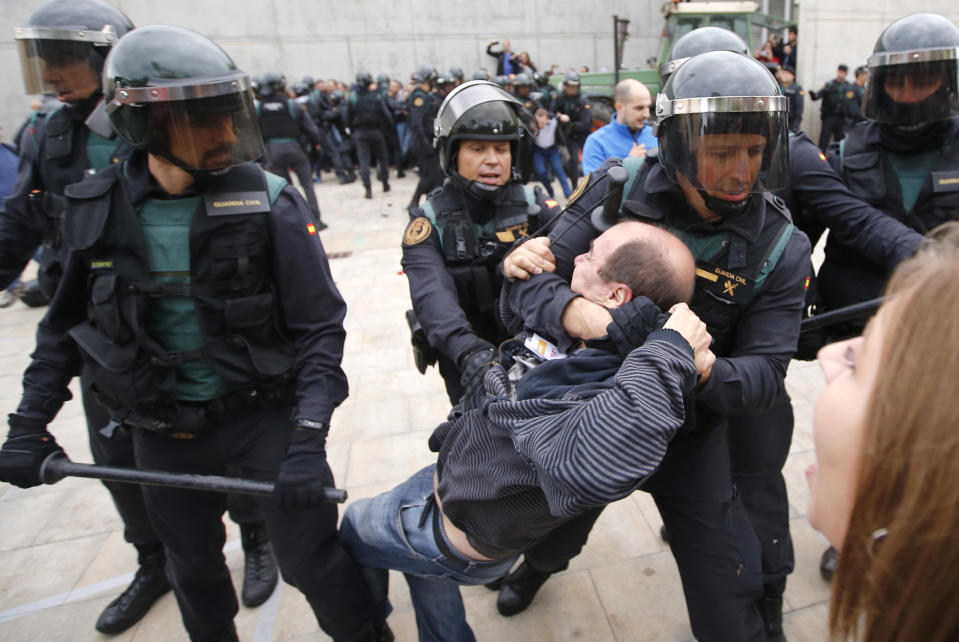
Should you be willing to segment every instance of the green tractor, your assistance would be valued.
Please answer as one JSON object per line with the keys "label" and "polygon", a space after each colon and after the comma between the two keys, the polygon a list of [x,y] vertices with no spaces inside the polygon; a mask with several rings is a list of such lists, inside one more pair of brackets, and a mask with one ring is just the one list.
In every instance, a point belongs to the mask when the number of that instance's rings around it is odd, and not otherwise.
{"label": "green tractor", "polygon": [[[751,0],[743,1],[669,2],[663,8],[665,22],[658,48],[658,57],[648,60],[656,66],[643,69],[624,69],[619,71],[619,81],[630,77],[644,83],[654,97],[663,87],[659,71],[659,62],[666,59],[673,42],[690,31],[705,26],[719,27],[735,32],[747,43],[750,52],[755,51],[763,41],[763,30],[774,33],[780,33],[786,28],[795,24],[782,18],[758,12],[760,3]],[[581,72],[581,92],[592,101],[595,127],[608,123],[613,113],[613,94],[616,81],[615,72]],[[550,81],[561,90],[563,77],[559,74],[552,77]]]}

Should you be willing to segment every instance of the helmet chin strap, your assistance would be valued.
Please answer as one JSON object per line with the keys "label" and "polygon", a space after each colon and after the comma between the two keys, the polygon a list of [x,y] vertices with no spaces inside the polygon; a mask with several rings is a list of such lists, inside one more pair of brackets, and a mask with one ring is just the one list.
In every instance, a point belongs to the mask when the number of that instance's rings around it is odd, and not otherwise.
{"label": "helmet chin strap", "polygon": [[734,218],[743,214],[748,210],[752,200],[753,194],[749,192],[743,201],[734,202],[711,196],[704,189],[697,189],[697,191],[703,199],[706,207],[715,214],[725,219],[730,218]]}
{"label": "helmet chin strap", "polygon": [[495,201],[503,192],[506,185],[492,185],[480,182],[475,180],[469,181],[463,177],[457,172],[452,172],[452,178],[458,182],[468,193],[482,200]]}

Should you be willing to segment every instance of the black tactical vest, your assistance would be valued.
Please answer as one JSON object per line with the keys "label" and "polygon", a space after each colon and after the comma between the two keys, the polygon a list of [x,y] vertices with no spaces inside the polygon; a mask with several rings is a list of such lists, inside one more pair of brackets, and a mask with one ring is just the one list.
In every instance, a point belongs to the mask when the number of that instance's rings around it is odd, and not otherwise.
{"label": "black tactical vest", "polygon": [[[69,208],[63,223],[64,242],[83,256],[89,266],[88,319],[69,332],[78,345],[93,383],[95,395],[118,423],[162,431],[193,430],[198,419],[175,398],[175,367],[197,357],[211,360],[219,376],[231,390],[257,390],[281,385],[293,369],[295,350],[291,340],[282,333],[280,304],[275,298],[272,270],[273,254],[268,227],[271,204],[286,182],[266,175],[257,165],[244,164],[215,179],[205,192],[190,226],[190,284],[153,281],[137,214],[120,175],[123,165],[116,165],[67,190]],[[190,353],[169,353],[148,335],[142,324],[153,299],[166,296],[193,296],[206,346]]]}
{"label": "black tactical vest", "polygon": [[353,127],[360,128],[381,128],[385,126],[384,120],[385,116],[381,103],[380,95],[376,92],[366,90],[357,92],[351,95],[352,123]]}
{"label": "black tactical vest", "polygon": [[299,108],[284,97],[278,97],[267,98],[259,105],[259,123],[262,137],[265,142],[271,139],[288,139],[297,140],[300,133],[300,128],[294,116],[293,110]]}

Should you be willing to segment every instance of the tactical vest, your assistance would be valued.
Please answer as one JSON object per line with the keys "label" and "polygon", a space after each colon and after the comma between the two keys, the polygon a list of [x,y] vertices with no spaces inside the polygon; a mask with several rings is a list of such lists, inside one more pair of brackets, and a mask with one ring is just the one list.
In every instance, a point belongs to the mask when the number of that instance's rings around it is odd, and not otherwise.
{"label": "tactical vest", "polygon": [[[750,244],[737,235],[727,233],[709,234],[677,229],[667,217],[665,227],[685,242],[696,260],[695,290],[691,308],[706,324],[714,340],[712,351],[719,357],[729,356],[735,344],[737,325],[746,307],[762,290],[766,278],[776,266],[786,247],[793,231],[793,224],[788,210],[781,198],[765,192],[763,201],[757,205],[764,213],[764,225],[756,242]],[[636,208],[630,209],[629,201],[647,203],[648,197],[645,188],[646,177],[656,160],[652,158],[639,158],[629,157],[622,162],[628,176],[620,212],[621,218],[644,218]],[[646,218],[646,222],[661,225],[663,221]]]}
{"label": "tactical vest", "polygon": [[500,203],[495,209],[495,217],[483,225],[475,223],[464,208],[463,196],[447,185],[433,191],[423,206],[424,213],[436,229],[443,249],[446,266],[454,279],[461,308],[469,316],[476,314],[488,315],[495,310],[503,279],[497,268],[515,241],[528,235],[529,207],[537,203],[533,188],[516,183],[508,183]]}
{"label": "tactical vest", "polygon": [[[69,331],[79,347],[92,381],[95,396],[116,422],[159,431],[193,431],[204,418],[177,401],[175,369],[188,361],[209,359],[222,382],[232,391],[256,391],[275,388],[291,377],[295,354],[293,343],[280,329],[280,303],[275,298],[272,270],[273,254],[269,231],[270,209],[286,182],[249,163],[214,179],[203,194],[189,228],[189,282],[172,282],[153,278],[140,222],[120,174],[124,165],[111,167],[66,190],[70,206],[63,224],[64,241],[84,258],[89,268],[87,320]],[[158,298],[191,296],[199,321],[204,347],[188,352],[166,351],[143,326]]]}
{"label": "tactical vest", "polygon": [[297,140],[300,134],[300,128],[295,116],[296,104],[282,98],[272,98],[262,102],[258,109],[259,123],[262,137],[265,142],[273,139],[282,139]]}
{"label": "tactical vest", "polygon": [[368,91],[355,92],[350,95],[350,100],[352,112],[352,125],[356,128],[380,128],[384,126],[384,120],[385,116],[380,103],[381,99],[378,93],[366,90]]}

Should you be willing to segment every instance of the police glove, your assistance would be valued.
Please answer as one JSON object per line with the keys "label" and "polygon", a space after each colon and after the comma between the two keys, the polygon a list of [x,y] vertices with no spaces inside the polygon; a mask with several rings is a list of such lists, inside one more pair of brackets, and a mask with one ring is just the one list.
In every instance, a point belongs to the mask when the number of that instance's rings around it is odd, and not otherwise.
{"label": "police glove", "polygon": [[468,410],[477,407],[483,388],[483,380],[488,369],[493,365],[496,354],[496,350],[492,344],[482,339],[478,339],[459,360],[459,367],[461,374],[461,385],[465,391],[463,398],[464,410]]}
{"label": "police glove", "polygon": [[7,439],[0,449],[0,480],[25,488],[41,485],[40,472],[41,465],[48,455],[55,452],[62,452],[62,448],[58,445],[53,436],[46,429],[46,424],[41,421],[22,417],[15,414],[9,414],[10,430]]}
{"label": "police glove", "polygon": [[323,503],[323,489],[331,483],[326,457],[325,445],[328,427],[320,423],[321,428],[305,427],[297,427],[294,431],[288,448],[280,467],[274,491],[274,498],[281,509],[311,508]]}
{"label": "police glove", "polygon": [[669,317],[663,314],[657,305],[646,297],[638,297],[616,309],[610,310],[612,321],[607,327],[607,334],[621,356],[626,357],[630,352],[644,343],[648,334],[662,326]]}

